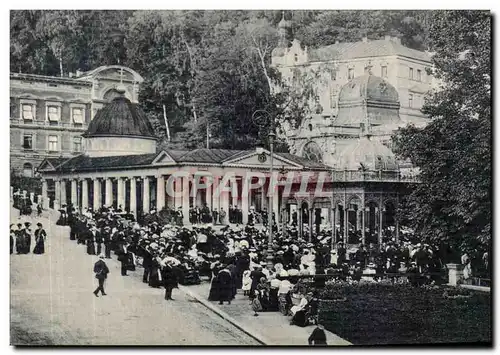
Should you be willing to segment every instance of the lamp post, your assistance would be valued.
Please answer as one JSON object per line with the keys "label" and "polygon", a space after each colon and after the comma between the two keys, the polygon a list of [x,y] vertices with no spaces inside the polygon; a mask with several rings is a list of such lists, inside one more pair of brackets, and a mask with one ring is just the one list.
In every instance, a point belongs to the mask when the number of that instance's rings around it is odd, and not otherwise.
{"label": "lamp post", "polygon": [[269,190],[269,204],[270,208],[268,212],[268,219],[269,233],[268,237],[267,260],[268,265],[273,263],[273,251],[272,247],[273,239],[273,229],[274,195],[273,172],[274,168],[273,164],[274,154],[274,141],[276,136],[275,129],[275,123],[269,112],[265,110],[256,110],[253,115],[252,118],[256,125],[261,127],[268,123],[269,125],[269,135],[268,133],[270,152],[270,166],[269,173],[270,171]]}

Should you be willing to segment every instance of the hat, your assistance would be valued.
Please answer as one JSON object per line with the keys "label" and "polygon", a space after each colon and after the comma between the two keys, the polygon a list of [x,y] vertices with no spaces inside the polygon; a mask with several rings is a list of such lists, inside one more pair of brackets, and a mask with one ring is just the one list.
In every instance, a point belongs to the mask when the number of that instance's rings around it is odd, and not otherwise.
{"label": "hat", "polygon": [[42,227],[42,223],[37,223],[37,226]]}

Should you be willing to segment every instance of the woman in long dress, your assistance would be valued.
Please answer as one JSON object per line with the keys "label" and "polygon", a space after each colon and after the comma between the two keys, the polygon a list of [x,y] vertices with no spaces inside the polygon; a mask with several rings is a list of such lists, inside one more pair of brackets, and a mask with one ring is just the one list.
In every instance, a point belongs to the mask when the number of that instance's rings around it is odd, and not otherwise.
{"label": "woman in long dress", "polygon": [[35,238],[35,247],[33,251],[34,254],[44,254],[45,250],[44,244],[47,235],[41,223],[37,223],[37,225],[38,229],[34,232]]}

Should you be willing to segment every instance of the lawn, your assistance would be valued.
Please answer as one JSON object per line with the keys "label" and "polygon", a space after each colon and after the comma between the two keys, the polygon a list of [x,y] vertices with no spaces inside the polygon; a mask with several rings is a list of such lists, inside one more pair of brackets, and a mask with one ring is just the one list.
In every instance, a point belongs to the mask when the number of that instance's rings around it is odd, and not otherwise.
{"label": "lawn", "polygon": [[435,287],[413,287],[409,285],[368,284],[358,285],[327,285],[322,293],[319,311],[319,320],[325,328],[356,345],[401,344],[477,343],[491,343],[491,297],[490,293],[460,289],[445,286]]}

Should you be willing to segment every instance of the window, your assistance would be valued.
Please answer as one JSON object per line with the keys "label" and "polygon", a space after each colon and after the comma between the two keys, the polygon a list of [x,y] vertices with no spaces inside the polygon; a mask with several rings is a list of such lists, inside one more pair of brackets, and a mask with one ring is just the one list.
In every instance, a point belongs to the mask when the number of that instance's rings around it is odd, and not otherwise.
{"label": "window", "polygon": [[22,118],[26,120],[33,120],[35,116],[35,106],[32,104],[24,103],[26,104],[22,104],[22,109],[21,107],[22,113]]}
{"label": "window", "polygon": [[348,71],[348,80],[350,80],[354,78],[354,68],[349,68]]}
{"label": "window", "polygon": [[60,119],[60,106],[50,105],[47,107],[47,117],[50,123],[51,122],[58,122]]}
{"label": "window", "polygon": [[80,137],[74,137],[73,140],[73,151],[76,152],[81,152],[82,150],[82,138]]}
{"label": "window", "polygon": [[331,79],[332,81],[336,81],[337,79],[337,72],[336,70],[332,70],[331,73]]}
{"label": "window", "polygon": [[381,66],[381,77],[383,78],[387,78],[387,66]]}
{"label": "window", "polygon": [[297,62],[298,60],[298,54],[294,54],[294,61]]}
{"label": "window", "polygon": [[313,128],[312,124],[309,124],[308,127],[309,131],[312,131],[313,129]]}
{"label": "window", "polygon": [[25,134],[23,137],[23,148],[26,150],[32,150],[33,148],[33,135],[31,134]]}
{"label": "window", "polygon": [[417,81],[421,82],[422,80],[422,72],[419,68],[417,71]]}
{"label": "window", "polygon": [[413,94],[409,94],[408,103],[408,107],[411,108],[413,107]]}
{"label": "window", "polygon": [[33,168],[32,164],[28,163],[25,163],[23,166],[23,175],[26,177],[33,177]]}
{"label": "window", "polygon": [[79,107],[76,107],[72,108],[72,118],[74,123],[79,125],[83,124],[84,118],[84,113],[83,108]]}
{"label": "window", "polygon": [[409,68],[409,79],[412,80],[414,79],[413,72],[413,68]]}
{"label": "window", "polygon": [[58,151],[58,136],[50,135],[48,138],[48,150],[51,151]]}

